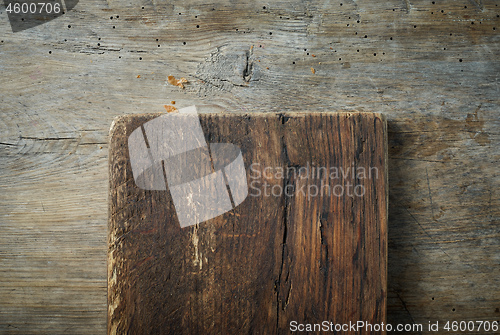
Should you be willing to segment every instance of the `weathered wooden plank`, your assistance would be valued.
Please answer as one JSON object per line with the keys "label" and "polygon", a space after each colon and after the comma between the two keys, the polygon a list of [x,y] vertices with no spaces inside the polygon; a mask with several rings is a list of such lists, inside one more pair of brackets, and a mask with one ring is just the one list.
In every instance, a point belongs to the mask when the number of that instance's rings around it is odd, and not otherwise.
{"label": "weathered wooden plank", "polygon": [[[500,10],[496,1],[355,1],[295,1],[250,5],[240,2],[135,2],[91,0],[79,3],[71,12],[47,24],[19,33],[11,33],[4,7],[0,1],[0,70],[3,78],[0,94],[0,307],[0,332],[16,334],[105,334],[106,325],[106,256],[107,142],[108,126],[117,114],[156,112],[173,99],[179,108],[202,102],[216,103],[233,112],[354,110],[386,113],[389,127],[389,175],[390,181],[388,321],[426,323],[430,320],[499,320],[499,224],[498,129],[500,125],[498,93]],[[184,90],[165,84],[167,75],[185,76],[190,82]],[[253,71],[247,86],[242,86],[242,70],[246,68],[246,51]]]}
{"label": "weathered wooden plank", "polygon": [[245,163],[250,194],[244,202],[231,212],[191,227],[180,228],[170,192],[141,190],[134,181],[127,142],[131,132],[157,115],[124,117],[115,121],[110,140],[110,201],[108,281],[108,332],[112,334],[131,333],[288,333],[291,320],[303,323],[320,323],[327,321],[343,324],[353,320],[363,320],[378,324],[385,322],[386,310],[387,214],[386,125],[381,116],[371,114],[323,113],[289,113],[285,114],[200,114],[207,142],[233,143],[241,148]]}

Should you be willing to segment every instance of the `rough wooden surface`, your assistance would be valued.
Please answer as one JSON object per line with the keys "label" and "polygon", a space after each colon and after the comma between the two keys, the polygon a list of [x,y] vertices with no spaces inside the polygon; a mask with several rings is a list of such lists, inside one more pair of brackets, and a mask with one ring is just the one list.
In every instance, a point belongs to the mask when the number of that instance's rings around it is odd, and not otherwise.
{"label": "rough wooden surface", "polygon": [[[499,141],[500,3],[491,0],[435,1],[294,1],[246,4],[239,1],[201,2],[196,1],[144,2],[81,0],[74,10],[47,24],[15,34],[11,33],[4,7],[0,7],[0,112],[0,331],[9,334],[105,334],[106,326],[107,137],[110,123],[116,115],[157,111],[173,100],[178,107],[201,103],[217,103],[232,111],[254,112],[302,110],[343,110],[378,111],[387,115],[389,136],[389,179],[390,191],[388,287],[388,322],[425,323],[429,320],[498,320],[500,316],[500,256]],[[185,90],[166,84],[167,75],[184,76],[190,81]]]}
{"label": "rough wooden surface", "polygon": [[[387,142],[385,121],[376,115],[367,113],[311,113],[261,114],[241,115],[200,114],[200,118],[207,142],[236,144],[242,150],[250,192],[246,200],[232,211],[197,225],[180,229],[170,193],[163,191],[149,191],[138,188],[134,182],[127,143],[131,132],[158,115],[124,117],[115,121],[110,140],[110,189],[108,281],[108,334],[284,334],[289,333],[290,321],[305,323],[320,323],[325,320],[342,324],[357,319],[379,324],[386,322],[387,230]],[[341,169],[347,173],[354,165],[357,173],[338,178],[333,171]],[[321,176],[313,168],[323,168]],[[362,334],[380,334],[363,330]]]}

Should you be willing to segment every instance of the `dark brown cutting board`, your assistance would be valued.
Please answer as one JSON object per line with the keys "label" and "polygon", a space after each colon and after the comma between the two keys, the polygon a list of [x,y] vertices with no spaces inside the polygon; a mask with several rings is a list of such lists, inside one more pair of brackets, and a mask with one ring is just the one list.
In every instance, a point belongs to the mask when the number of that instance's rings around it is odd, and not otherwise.
{"label": "dark brown cutting board", "polygon": [[[108,243],[108,334],[287,334],[294,324],[316,324],[326,321],[338,324],[361,321],[378,324],[386,321],[387,239],[387,133],[385,119],[378,113],[314,113],[254,114],[201,113],[189,122],[199,122],[213,161],[211,170],[203,172],[199,160],[172,173],[164,170],[174,162],[153,157],[163,145],[167,149],[192,141],[192,134],[178,137],[184,126],[168,128],[178,122],[169,114],[126,115],[115,120],[110,133],[109,170],[110,181]],[[202,222],[180,228],[186,213],[176,201],[182,198],[176,190],[191,178],[215,176],[217,169],[227,185],[208,194],[222,203],[229,193],[230,207],[222,205],[218,209],[222,214]],[[215,143],[231,143],[241,155],[247,184],[228,167],[229,161],[236,162],[233,156],[217,168]],[[139,177],[138,169],[141,152],[151,164],[159,162],[160,174],[155,176],[151,169],[142,171],[146,177]],[[172,176],[187,173],[188,177],[174,181]],[[179,142],[168,135],[173,130]],[[356,333],[378,333],[363,329]],[[248,194],[240,193],[244,185]]]}

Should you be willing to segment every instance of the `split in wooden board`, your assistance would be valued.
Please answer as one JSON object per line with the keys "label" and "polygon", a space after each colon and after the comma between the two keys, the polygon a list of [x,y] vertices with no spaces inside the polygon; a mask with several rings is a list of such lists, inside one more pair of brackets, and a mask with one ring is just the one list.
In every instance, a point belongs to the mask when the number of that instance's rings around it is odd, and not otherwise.
{"label": "split in wooden board", "polygon": [[[108,334],[199,334],[280,334],[290,332],[290,322],[313,324],[326,321],[338,324],[360,321],[379,324],[386,321],[387,253],[387,134],[385,118],[375,113],[302,113],[268,113],[244,114],[214,113],[199,113],[199,120],[207,143],[231,143],[241,150],[247,177],[248,195],[242,203],[223,214],[201,223],[181,228],[167,183],[167,190],[146,190],[138,187],[134,179],[127,142],[131,133],[161,114],[127,115],[115,120],[110,136],[109,168],[110,180],[108,243]],[[376,333],[360,329],[359,333]]]}

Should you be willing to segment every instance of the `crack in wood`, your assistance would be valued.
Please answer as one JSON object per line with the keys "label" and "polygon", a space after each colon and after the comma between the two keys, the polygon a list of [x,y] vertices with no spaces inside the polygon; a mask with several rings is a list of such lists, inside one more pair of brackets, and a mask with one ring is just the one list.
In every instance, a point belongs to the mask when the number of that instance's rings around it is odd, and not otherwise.
{"label": "crack in wood", "polygon": [[37,137],[21,136],[20,135],[19,139],[29,140],[42,141],[49,141],[68,140],[76,140],[79,138],[73,137],[47,137],[41,138]]}
{"label": "crack in wood", "polygon": [[[281,279],[285,263],[286,244],[288,232],[288,215],[290,203],[289,197],[287,196],[286,192],[283,192],[283,200],[284,204],[283,209],[283,228],[282,251],[281,264],[277,282],[277,291],[276,312],[277,310],[276,319],[276,329],[279,330],[280,303],[281,301],[280,297],[281,289]],[[285,139],[282,136],[282,151],[285,158],[285,165],[289,166],[290,161],[288,156]],[[286,190],[290,184],[290,178],[287,173],[283,180],[283,190]],[[285,301],[288,302],[290,296],[288,296]],[[282,119],[282,117],[279,118]],[[287,278],[288,281],[288,275]]]}
{"label": "crack in wood", "polygon": [[[276,312],[277,310],[276,319],[276,329],[279,330],[280,309],[281,297],[281,288],[282,284],[281,280],[285,264],[287,245],[286,245],[288,233],[288,218],[290,203],[290,199],[286,192],[283,192],[283,200],[284,204],[283,209],[283,228],[282,249],[282,253],[280,269],[277,282],[277,291]],[[292,165],[288,153],[287,146],[284,134],[282,134],[281,139],[282,151],[282,155],[285,167],[286,168]],[[286,190],[290,184],[293,188],[292,182],[289,175],[287,173],[283,179],[283,190]],[[278,117],[281,122],[281,126],[285,125],[289,118],[283,114],[279,114]],[[285,304],[287,305],[289,301],[290,297],[290,289],[285,300]],[[289,271],[287,275],[286,281],[288,281],[289,275]],[[282,129],[283,133],[284,133],[285,129]]]}
{"label": "crack in wood", "polygon": [[243,80],[248,83],[250,80],[253,74],[253,62],[250,62],[250,58],[252,53],[252,48],[249,50],[245,51],[245,66],[243,70]]}

